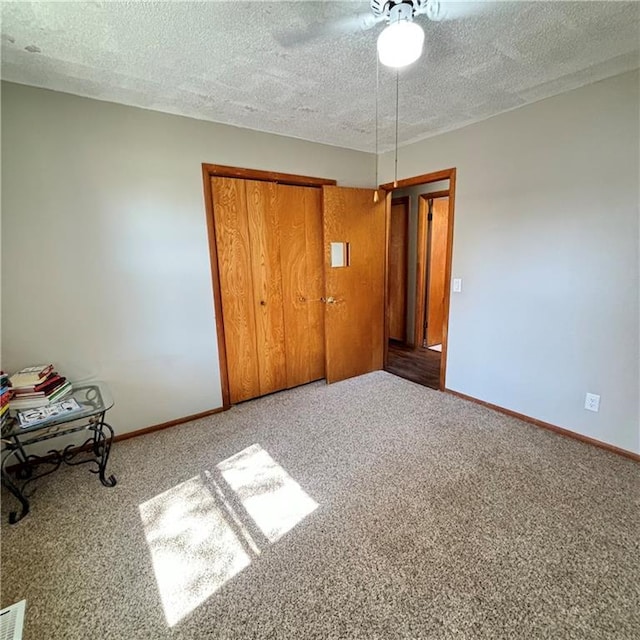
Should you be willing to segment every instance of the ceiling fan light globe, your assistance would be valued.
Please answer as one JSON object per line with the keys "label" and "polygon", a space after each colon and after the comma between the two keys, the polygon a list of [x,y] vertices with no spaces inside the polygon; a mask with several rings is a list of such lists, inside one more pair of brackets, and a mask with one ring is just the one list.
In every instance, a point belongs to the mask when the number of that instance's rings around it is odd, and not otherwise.
{"label": "ceiling fan light globe", "polygon": [[417,23],[403,20],[388,25],[379,35],[377,45],[379,59],[382,64],[389,67],[398,68],[406,66],[416,61],[422,54],[424,39],[424,31]]}

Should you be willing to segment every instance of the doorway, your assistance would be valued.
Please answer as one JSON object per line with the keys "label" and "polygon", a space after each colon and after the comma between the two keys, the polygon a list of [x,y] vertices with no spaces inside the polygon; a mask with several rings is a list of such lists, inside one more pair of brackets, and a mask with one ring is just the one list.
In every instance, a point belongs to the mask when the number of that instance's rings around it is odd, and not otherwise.
{"label": "doorway", "polygon": [[447,343],[453,224],[456,170],[449,169],[383,186],[393,194],[388,216],[388,244],[385,348],[385,370],[428,387],[441,390],[445,389]]}

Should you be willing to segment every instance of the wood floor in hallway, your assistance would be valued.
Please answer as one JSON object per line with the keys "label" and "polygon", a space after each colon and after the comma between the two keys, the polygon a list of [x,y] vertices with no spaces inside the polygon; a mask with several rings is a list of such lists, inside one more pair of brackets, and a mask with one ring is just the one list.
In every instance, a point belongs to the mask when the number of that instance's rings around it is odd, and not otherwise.
{"label": "wood floor in hallway", "polygon": [[439,388],[441,353],[428,349],[420,348],[416,349],[390,341],[389,345],[387,363],[385,370],[398,376],[428,387],[435,389]]}

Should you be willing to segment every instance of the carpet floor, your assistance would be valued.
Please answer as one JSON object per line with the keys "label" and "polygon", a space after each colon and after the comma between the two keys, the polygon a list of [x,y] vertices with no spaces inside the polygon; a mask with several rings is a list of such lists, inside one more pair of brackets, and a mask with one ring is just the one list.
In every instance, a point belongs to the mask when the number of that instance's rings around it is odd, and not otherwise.
{"label": "carpet floor", "polygon": [[66,468],[40,481],[32,502],[32,512],[14,527],[5,522],[14,499],[2,492],[2,606],[27,598],[25,640],[350,639],[636,639],[640,637],[640,465],[594,447],[536,428],[453,396],[433,391],[381,371],[329,386],[317,383],[241,404],[225,413],[115,444],[109,470],[119,478],[115,489],[104,488],[85,467]]}

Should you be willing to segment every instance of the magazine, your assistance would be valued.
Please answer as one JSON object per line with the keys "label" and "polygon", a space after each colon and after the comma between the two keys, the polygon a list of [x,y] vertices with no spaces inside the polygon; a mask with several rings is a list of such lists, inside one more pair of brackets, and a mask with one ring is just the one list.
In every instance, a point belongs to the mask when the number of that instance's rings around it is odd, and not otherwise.
{"label": "magazine", "polygon": [[75,399],[72,398],[49,405],[17,412],[17,417],[22,428],[30,427],[51,420],[55,419],[63,415],[75,412],[82,411],[85,407],[80,405]]}

